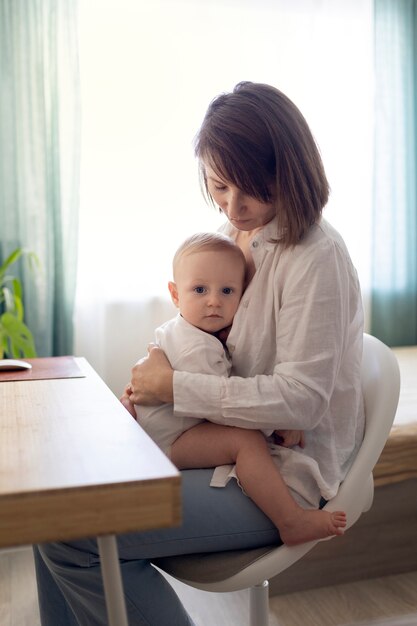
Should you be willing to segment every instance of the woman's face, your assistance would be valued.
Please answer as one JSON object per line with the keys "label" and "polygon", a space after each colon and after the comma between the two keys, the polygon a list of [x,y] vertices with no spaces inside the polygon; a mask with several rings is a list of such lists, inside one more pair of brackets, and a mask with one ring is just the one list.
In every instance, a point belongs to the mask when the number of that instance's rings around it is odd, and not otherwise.
{"label": "woman's face", "polygon": [[229,182],[224,180],[208,165],[204,165],[207,181],[207,188],[214,201],[220,208],[234,227],[243,231],[251,231],[262,226],[272,220],[276,214],[276,210],[273,203],[266,203],[248,195],[237,187]]}

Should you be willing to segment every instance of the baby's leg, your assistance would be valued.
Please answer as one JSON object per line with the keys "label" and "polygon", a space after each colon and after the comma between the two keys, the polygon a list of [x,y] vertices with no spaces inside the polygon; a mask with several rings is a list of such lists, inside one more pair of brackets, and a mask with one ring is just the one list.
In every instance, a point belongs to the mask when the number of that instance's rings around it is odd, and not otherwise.
{"label": "baby's leg", "polygon": [[299,506],[292,497],[271,456],[264,436],[260,431],[222,426],[207,421],[184,432],[172,445],[171,458],[179,469],[203,468],[232,463],[236,463],[236,472],[243,489],[278,528],[283,542],[292,545],[324,537],[343,534],[343,530],[346,525],[346,515],[342,512],[331,512],[319,510],[306,510]]}
{"label": "baby's leg", "polygon": [[219,425],[206,421],[191,428],[178,437],[176,441],[172,444],[170,458],[179,470],[187,469],[208,468],[215,467],[219,465],[231,464],[236,462],[236,453],[233,443],[232,436],[237,429]]}

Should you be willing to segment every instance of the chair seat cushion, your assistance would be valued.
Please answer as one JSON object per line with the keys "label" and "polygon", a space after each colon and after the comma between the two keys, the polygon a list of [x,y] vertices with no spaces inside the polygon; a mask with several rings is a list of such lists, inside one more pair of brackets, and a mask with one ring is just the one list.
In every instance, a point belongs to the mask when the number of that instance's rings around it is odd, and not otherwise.
{"label": "chair seat cushion", "polygon": [[206,583],[221,581],[226,579],[240,571],[266,554],[276,549],[276,544],[250,550],[239,550],[209,553],[203,553],[160,558],[152,560],[153,564],[174,577],[180,579]]}

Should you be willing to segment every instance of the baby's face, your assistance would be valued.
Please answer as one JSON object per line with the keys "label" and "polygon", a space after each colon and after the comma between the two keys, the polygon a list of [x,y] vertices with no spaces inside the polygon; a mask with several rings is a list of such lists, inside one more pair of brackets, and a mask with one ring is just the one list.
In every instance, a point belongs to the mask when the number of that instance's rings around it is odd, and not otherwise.
{"label": "baby's face", "polygon": [[181,315],[191,324],[209,333],[214,333],[230,325],[237,310],[244,286],[244,267],[240,259],[230,252],[226,251],[200,251],[184,255],[180,260],[176,269],[176,284],[178,296],[178,305]]}

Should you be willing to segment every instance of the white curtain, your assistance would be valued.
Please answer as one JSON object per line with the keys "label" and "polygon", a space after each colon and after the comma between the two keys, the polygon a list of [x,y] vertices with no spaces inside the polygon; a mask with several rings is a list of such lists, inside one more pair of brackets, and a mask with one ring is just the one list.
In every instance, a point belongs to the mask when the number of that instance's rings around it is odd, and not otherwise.
{"label": "white curtain", "polygon": [[73,341],[72,320],[75,300],[78,233],[80,139],[79,72],[77,35],[77,0],[0,0],[0,73],[1,79],[0,116],[0,263],[18,246],[35,252],[41,264],[36,272],[31,272],[28,266],[21,265],[18,272],[23,284],[25,320],[33,335],[38,356],[62,355],[72,351]]}
{"label": "white curtain", "polygon": [[272,83],[294,100],[306,117],[320,146],[333,194],[324,215],[340,230],[346,241],[359,272],[366,302],[369,286],[372,179],[373,91],[373,0],[155,0],[80,0],[80,57],[83,121],[81,178],[80,235],[76,331],[76,353],[87,357],[117,395],[121,392],[135,360],[144,354],[155,327],[175,312],[167,297],[167,281],[171,279],[171,257],[178,244],[191,232],[219,227],[221,217],[205,204],[200,192],[192,143],[210,100],[218,93],[232,89],[237,82],[244,80]]}
{"label": "white curtain", "polygon": [[407,346],[417,344],[417,0],[375,0],[375,47],[376,101],[374,187],[373,252],[371,329],[373,334],[390,346]]}

